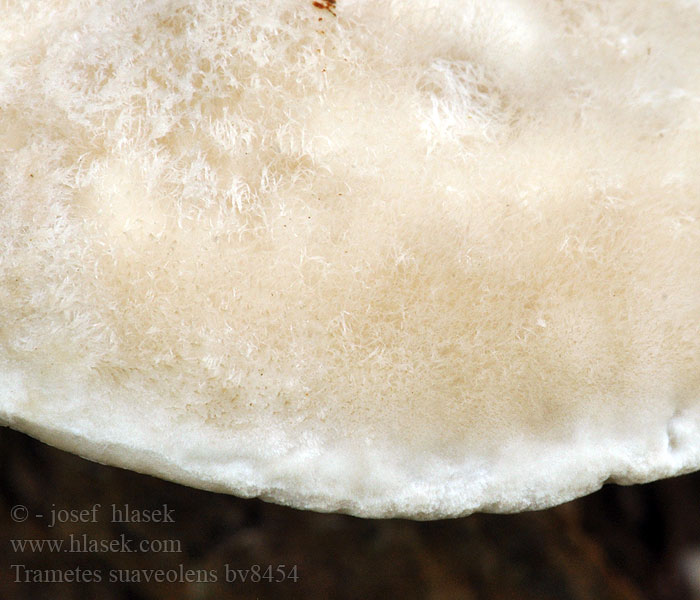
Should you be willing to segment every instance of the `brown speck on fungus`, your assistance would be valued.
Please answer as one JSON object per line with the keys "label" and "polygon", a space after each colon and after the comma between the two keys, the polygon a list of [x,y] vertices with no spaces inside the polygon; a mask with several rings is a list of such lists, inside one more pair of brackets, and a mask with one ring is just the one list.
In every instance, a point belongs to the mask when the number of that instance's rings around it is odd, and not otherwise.
{"label": "brown speck on fungus", "polygon": [[336,4],[336,0],[322,0],[320,1],[313,1],[312,4],[315,8],[326,10],[332,14],[332,15],[336,16],[335,10]]}

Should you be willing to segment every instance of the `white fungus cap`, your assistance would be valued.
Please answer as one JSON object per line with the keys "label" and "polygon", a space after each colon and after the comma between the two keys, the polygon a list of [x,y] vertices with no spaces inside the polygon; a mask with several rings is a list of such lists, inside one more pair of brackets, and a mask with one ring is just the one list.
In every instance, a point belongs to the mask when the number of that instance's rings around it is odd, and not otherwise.
{"label": "white fungus cap", "polygon": [[605,481],[643,482],[700,468],[700,6],[695,0],[640,2],[633,0],[438,0],[312,2],[305,0],[10,0],[0,4],[0,422],[82,456],[212,490],[263,498],[299,507],[367,516],[444,517],[483,511],[516,511],[550,506],[593,491]]}

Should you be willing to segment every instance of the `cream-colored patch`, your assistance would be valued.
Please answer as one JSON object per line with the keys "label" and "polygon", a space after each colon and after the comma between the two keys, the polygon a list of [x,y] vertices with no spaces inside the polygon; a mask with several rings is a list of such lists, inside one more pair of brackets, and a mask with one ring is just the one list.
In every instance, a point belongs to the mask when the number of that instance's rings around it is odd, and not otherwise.
{"label": "cream-colored patch", "polygon": [[[307,1],[167,0],[118,1],[38,2],[30,14],[16,1],[0,6],[0,50],[0,356],[15,382],[21,372],[28,398],[1,418],[32,431],[56,425],[45,437],[63,444],[60,405],[84,408],[76,436],[105,448],[118,440],[101,437],[100,420],[139,414],[125,461],[143,468],[155,448],[153,472],[306,506],[341,508],[363,514],[451,515],[481,507],[502,510],[549,504],[591,489],[610,475],[639,480],[697,467],[695,449],[679,441],[668,455],[668,423],[680,408],[685,411],[672,430],[695,431],[700,363],[700,16],[697,4],[512,0],[388,3],[338,0],[337,17]],[[542,490],[528,489],[531,470],[541,470]],[[542,461],[556,448],[559,464],[549,472]],[[187,451],[167,445],[171,429]]]}
{"label": "cream-colored patch", "polygon": [[149,189],[149,183],[137,170],[118,163],[101,166],[93,184],[86,187],[83,192],[84,204],[79,213],[106,233],[110,243],[115,245],[133,243],[133,239],[142,239],[151,236],[158,238],[166,231],[167,225],[166,217],[154,196],[155,190]]}

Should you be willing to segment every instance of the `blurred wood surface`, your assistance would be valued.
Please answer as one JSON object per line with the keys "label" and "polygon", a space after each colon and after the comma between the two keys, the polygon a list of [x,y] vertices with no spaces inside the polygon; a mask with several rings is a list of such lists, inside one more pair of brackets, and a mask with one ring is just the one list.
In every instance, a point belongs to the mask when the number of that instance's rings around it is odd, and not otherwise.
{"label": "blurred wood surface", "polygon": [[[6,428],[0,428],[0,519],[1,543],[0,599],[189,599],[346,598],[507,599],[654,600],[697,599],[700,576],[700,474],[689,475],[641,486],[606,486],[600,492],[549,510],[511,515],[478,514],[459,519],[424,522],[400,520],[365,520],[338,514],[321,514],[197,490],[112,467],[102,466],[50,447]],[[80,539],[109,540],[179,540],[181,552],[68,552],[17,550],[11,539]],[[109,583],[109,573],[153,573],[159,569],[173,575],[180,569],[214,572],[218,581]],[[172,511],[175,523],[120,523],[111,521],[111,504],[150,511],[166,504]],[[30,583],[14,581],[28,576],[53,577],[78,568],[100,572],[101,583]],[[51,509],[88,510],[98,502],[101,506],[97,522],[60,523],[49,528]],[[287,576],[295,565],[298,580],[270,581],[264,577],[266,567],[281,567]],[[245,582],[225,580],[225,565],[248,573]],[[13,521],[11,508],[22,505],[29,509],[26,522]],[[257,564],[263,577],[251,577]]]}

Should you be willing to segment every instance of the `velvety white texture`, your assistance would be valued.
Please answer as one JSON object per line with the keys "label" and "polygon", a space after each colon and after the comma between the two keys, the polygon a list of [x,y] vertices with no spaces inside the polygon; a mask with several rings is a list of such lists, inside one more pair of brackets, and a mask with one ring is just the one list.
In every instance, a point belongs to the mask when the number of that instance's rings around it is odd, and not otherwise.
{"label": "velvety white texture", "polygon": [[304,0],[0,0],[0,421],[84,456],[194,485],[321,510],[341,510],[360,515],[435,518],[480,510],[511,511],[549,506],[594,490],[606,480],[636,483],[700,468],[700,6],[696,1],[556,0],[339,1],[331,12]]}

